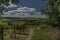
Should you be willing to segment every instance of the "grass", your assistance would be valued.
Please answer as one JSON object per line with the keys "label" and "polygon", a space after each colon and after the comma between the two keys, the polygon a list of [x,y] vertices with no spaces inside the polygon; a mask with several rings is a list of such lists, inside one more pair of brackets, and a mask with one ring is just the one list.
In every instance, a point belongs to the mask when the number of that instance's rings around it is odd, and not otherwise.
{"label": "grass", "polygon": [[50,30],[54,29],[50,26],[45,24],[43,24],[39,26],[39,27],[34,29],[34,35],[32,36],[32,40],[57,40],[56,37],[51,36],[50,32],[49,34]]}
{"label": "grass", "polygon": [[[8,30],[4,30],[4,40],[15,40],[14,37],[14,36],[11,37],[12,34],[13,36],[13,29],[6,29]],[[25,38],[25,36],[18,34],[16,34],[16,39],[19,40],[24,40]]]}
{"label": "grass", "polygon": [[[46,24],[42,24],[36,27],[31,27],[33,29],[33,35],[31,40],[59,40],[60,38],[59,37],[57,37],[59,34],[58,32],[59,32],[58,29],[51,27],[52,26],[46,25]],[[13,32],[13,29],[8,29],[4,31],[5,34],[4,34],[4,40],[14,40],[14,38],[10,38],[10,36],[12,33]],[[17,37],[17,40],[25,40],[26,36],[25,35],[21,35],[21,34],[16,34]],[[57,31],[58,35],[56,34]],[[11,33],[11,34],[10,33]]]}
{"label": "grass", "polygon": [[[60,40],[60,36],[59,36],[60,34],[59,33],[60,31],[59,32],[57,28],[53,28],[53,27],[51,27],[50,25],[47,25],[42,23],[39,26],[36,26],[36,25],[28,25],[28,27],[33,29],[33,35],[31,40]],[[14,38],[10,38],[10,35],[12,34],[13,31],[13,29],[8,29],[4,31],[5,34],[4,34],[4,40],[14,40]],[[17,40],[25,40],[26,37],[25,35],[21,35],[21,34],[16,34],[17,37]],[[20,24],[23,24],[24,22],[20,22]],[[56,34],[56,33],[58,33]],[[4,21],[4,20],[3,20]],[[1,22],[0,23],[1,23]],[[18,22],[17,22],[18,23]],[[10,33],[11,33],[11,34]],[[57,35],[58,34],[58,35]],[[0,38],[1,38],[1,37]]]}

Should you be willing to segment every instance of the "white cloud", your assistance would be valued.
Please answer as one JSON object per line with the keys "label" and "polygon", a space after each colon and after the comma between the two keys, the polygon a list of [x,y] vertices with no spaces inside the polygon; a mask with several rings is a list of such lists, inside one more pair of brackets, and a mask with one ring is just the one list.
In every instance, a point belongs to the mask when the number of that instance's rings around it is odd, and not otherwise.
{"label": "white cloud", "polygon": [[18,11],[23,12],[32,12],[37,10],[34,8],[22,7],[21,7],[17,9]]}
{"label": "white cloud", "polygon": [[3,4],[0,5],[4,7],[7,8],[7,6]]}
{"label": "white cloud", "polygon": [[6,8],[13,8],[18,6],[16,5],[11,3],[11,0],[9,2],[10,5],[7,6],[3,4],[0,5]]}
{"label": "white cloud", "polygon": [[7,7],[10,8],[17,7],[17,5],[11,3],[11,0],[9,2],[10,5]]}
{"label": "white cloud", "polygon": [[[25,18],[44,18],[46,16],[42,15],[41,14],[40,12],[36,12],[36,9],[34,8],[24,7],[20,7],[15,10],[11,10],[3,13],[5,14],[1,16],[4,17],[12,17]],[[11,8],[10,9],[18,7],[17,5],[11,3],[11,0],[9,2],[10,5],[8,7],[2,4],[2,6],[6,7],[7,9]]]}
{"label": "white cloud", "polygon": [[7,7],[8,8],[18,7],[17,6],[17,5],[12,4]]}
{"label": "white cloud", "polygon": [[41,15],[41,12],[36,12],[36,9],[35,8],[23,7],[19,7],[21,8],[17,8],[16,10],[13,10],[5,12],[3,13],[5,14],[4,17],[12,17],[25,18],[45,18],[46,16]]}
{"label": "white cloud", "polygon": [[22,7],[18,8],[17,9],[17,10],[6,11],[9,12],[33,12],[37,10],[34,8]]}

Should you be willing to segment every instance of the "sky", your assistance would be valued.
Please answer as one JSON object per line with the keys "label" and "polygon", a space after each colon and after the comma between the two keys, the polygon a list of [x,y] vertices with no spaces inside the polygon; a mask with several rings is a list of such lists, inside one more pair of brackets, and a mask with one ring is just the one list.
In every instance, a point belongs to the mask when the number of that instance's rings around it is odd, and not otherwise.
{"label": "sky", "polygon": [[41,15],[40,9],[42,8],[46,8],[47,6],[47,0],[42,0],[44,1],[40,0],[19,0],[20,3],[16,4],[12,4],[11,1],[11,0],[9,2],[10,5],[8,7],[2,4],[2,6],[6,7],[5,8],[3,17],[4,16],[5,17],[22,17],[20,18],[25,17],[38,18],[45,18],[47,16]]}
{"label": "sky", "polygon": [[8,3],[12,4],[8,6],[8,9],[11,10],[16,9],[21,7],[25,7],[34,8],[37,10],[35,11],[39,11],[43,8],[46,8],[48,3],[47,0],[20,0],[18,1],[20,2],[15,5],[10,2]]}
{"label": "sky", "polygon": [[47,0],[18,0],[20,1],[20,5],[23,6],[34,8],[36,8],[37,11],[40,11],[41,8],[43,8],[47,7],[47,2],[48,4]]}
{"label": "sky", "polygon": [[[47,18],[47,16],[46,15],[42,15],[41,12],[37,12],[35,8],[24,7],[20,7],[20,8],[15,9],[17,10],[12,10],[5,12],[4,13],[2,16],[3,17],[16,18]],[[11,7],[10,5],[9,7]]]}

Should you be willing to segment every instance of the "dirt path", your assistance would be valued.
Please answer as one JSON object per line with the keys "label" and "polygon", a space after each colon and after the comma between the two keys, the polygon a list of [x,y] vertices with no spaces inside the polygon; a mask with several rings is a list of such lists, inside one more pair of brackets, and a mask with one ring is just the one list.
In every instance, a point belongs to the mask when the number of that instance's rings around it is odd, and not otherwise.
{"label": "dirt path", "polygon": [[29,33],[29,36],[24,40],[31,40],[31,38],[33,35],[33,29],[31,29]]}

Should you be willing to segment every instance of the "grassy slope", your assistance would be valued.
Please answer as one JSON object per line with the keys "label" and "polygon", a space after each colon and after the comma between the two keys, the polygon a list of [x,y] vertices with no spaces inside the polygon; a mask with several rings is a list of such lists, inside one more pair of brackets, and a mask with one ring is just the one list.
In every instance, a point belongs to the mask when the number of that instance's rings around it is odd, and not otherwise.
{"label": "grassy slope", "polygon": [[[59,33],[58,30],[53,28],[53,27],[50,26],[45,24],[40,25],[37,29],[36,27],[34,30],[34,35],[32,36],[32,40],[58,40],[56,39],[60,37],[58,37],[59,34],[57,36],[56,32]],[[55,34],[55,35],[54,36],[54,34]]]}
{"label": "grassy slope", "polygon": [[[34,26],[30,25],[28,26],[33,29],[33,33],[34,33],[31,40],[60,40],[59,35],[60,35],[59,31],[60,32],[56,27],[56,29],[48,25],[42,23],[38,26]],[[5,33],[7,33],[7,35],[6,37],[6,34],[5,36],[6,38],[4,39],[8,40],[9,40],[10,39],[7,37],[8,36],[11,34],[8,33],[7,32],[8,32],[12,33],[11,32],[11,29],[10,31],[6,30],[8,31]],[[20,35],[19,36],[19,40],[25,40],[25,37]],[[14,40],[12,39],[10,38],[11,39],[10,40]],[[1,22],[0,21],[0,23],[1,23]],[[17,36],[18,36],[18,35],[17,34]]]}

